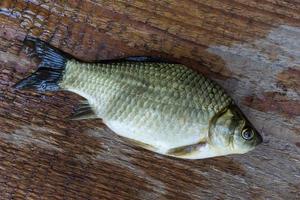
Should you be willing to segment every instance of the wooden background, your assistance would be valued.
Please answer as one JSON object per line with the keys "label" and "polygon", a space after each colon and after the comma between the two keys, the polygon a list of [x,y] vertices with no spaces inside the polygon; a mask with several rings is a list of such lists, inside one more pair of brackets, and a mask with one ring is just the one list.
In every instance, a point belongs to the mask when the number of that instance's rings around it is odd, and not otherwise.
{"label": "wooden background", "polygon": [[[114,1],[98,0],[43,1],[37,0],[1,0],[0,9],[0,199],[254,199],[300,199],[300,0],[187,0],[183,1],[167,0],[118,0]],[[265,142],[255,150],[247,154],[193,161],[173,159],[155,154],[130,145],[110,131],[98,120],[74,122],[66,119],[81,98],[73,94],[65,92],[41,94],[25,91],[15,91],[10,87],[16,82],[31,73],[37,66],[36,60],[29,58],[22,42],[26,35],[36,36],[65,51],[81,59],[88,61],[122,57],[132,55],[159,55],[181,62],[219,82],[233,97],[264,137]]]}

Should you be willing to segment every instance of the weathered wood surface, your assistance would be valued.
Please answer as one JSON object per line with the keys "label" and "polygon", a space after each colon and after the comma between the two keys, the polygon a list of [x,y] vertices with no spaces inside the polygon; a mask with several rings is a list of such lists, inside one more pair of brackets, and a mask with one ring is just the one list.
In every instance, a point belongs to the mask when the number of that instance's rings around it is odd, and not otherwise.
{"label": "weathered wood surface", "polygon": [[[0,7],[0,152],[0,199],[238,199],[300,199],[300,31],[300,0],[217,0],[205,1],[195,0],[177,1],[171,0],[155,1],[133,0],[102,1],[96,0],[46,1],[32,0],[1,0]],[[28,57],[22,41],[26,35],[36,36],[69,53],[78,58],[88,61],[121,57],[129,55],[161,55],[174,60],[178,60],[216,80],[231,94],[265,138],[265,142],[254,151],[244,155],[238,155],[195,161],[178,160],[158,155],[132,146],[112,133],[97,120],[75,122],[65,120],[81,97],[65,92],[41,94],[23,91],[16,91],[11,88],[13,84],[34,70],[37,64],[36,60]]]}

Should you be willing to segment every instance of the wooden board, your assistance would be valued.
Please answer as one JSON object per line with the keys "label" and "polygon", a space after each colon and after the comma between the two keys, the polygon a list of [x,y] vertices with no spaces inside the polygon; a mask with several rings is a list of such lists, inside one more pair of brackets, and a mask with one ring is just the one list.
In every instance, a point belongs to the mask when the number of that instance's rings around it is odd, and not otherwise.
{"label": "wooden board", "polygon": [[[181,1],[167,0],[158,1],[130,0],[104,1],[82,0],[61,1],[17,0],[1,0],[0,5],[0,179],[0,199],[300,199],[300,11],[300,0],[212,0],[208,1],[192,0]],[[38,37],[80,59],[88,61],[117,58],[132,55],[158,55],[180,62],[212,78],[221,84],[235,100],[257,128],[264,135],[265,142],[255,150],[247,154],[192,161],[174,159],[158,155],[130,145],[110,131],[98,120],[74,122],[66,120],[81,98],[76,95],[64,92],[41,94],[23,91],[15,91],[11,86],[34,70],[37,65],[37,60],[29,58],[21,40],[27,35]]]}

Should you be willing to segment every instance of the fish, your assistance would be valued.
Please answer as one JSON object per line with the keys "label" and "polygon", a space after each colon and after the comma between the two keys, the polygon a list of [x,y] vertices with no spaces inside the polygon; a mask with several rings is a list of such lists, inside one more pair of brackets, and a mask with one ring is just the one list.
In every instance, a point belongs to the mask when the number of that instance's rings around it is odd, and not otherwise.
{"label": "fish", "polygon": [[127,139],[129,143],[163,155],[184,159],[202,159],[233,154],[243,154],[249,152],[262,143],[263,139],[261,135],[242,112],[233,100],[219,84],[182,64],[157,57],[141,56],[134,56],[120,59],[108,60],[102,60],[92,63],[81,61],[37,38],[27,36],[24,41],[25,45],[32,49],[33,55],[37,56],[40,60],[37,70],[26,78],[15,84],[16,89],[29,89],[41,92],[70,91],[87,99],[75,109],[77,111],[69,118],[73,120],[79,120],[101,118],[106,125],[115,133]]}

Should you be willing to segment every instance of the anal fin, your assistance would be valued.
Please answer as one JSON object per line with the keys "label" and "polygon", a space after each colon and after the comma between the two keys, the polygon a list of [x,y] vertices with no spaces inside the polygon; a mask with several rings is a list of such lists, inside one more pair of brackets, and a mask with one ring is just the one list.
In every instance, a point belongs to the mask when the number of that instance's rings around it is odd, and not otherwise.
{"label": "anal fin", "polygon": [[88,102],[89,101],[83,101],[82,103],[78,105],[78,106],[75,110],[75,112],[68,118],[71,120],[77,120],[92,119],[99,118],[95,113],[94,111]]}
{"label": "anal fin", "polygon": [[154,151],[154,153],[157,149],[153,146],[149,144],[144,143],[133,139],[127,138],[126,139],[127,141],[133,145],[136,146],[146,149],[150,151]]}

